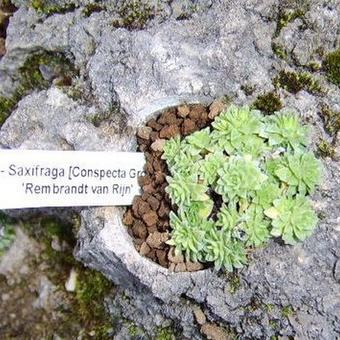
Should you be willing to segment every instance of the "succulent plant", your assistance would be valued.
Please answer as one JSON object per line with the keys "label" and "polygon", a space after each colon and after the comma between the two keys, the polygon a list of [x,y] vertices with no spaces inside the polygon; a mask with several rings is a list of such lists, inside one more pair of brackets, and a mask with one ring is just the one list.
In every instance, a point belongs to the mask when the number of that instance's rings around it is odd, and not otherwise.
{"label": "succulent plant", "polygon": [[212,124],[212,129],[208,128],[196,132],[181,141],[178,136],[166,142],[163,157],[167,162],[171,175],[167,177],[168,185],[166,189],[177,213],[170,212],[170,225],[172,229],[171,240],[167,242],[176,247],[177,252],[184,253],[188,260],[206,262],[213,262],[216,269],[223,268],[230,271],[246,264],[246,247],[255,247],[265,244],[271,236],[280,237],[289,245],[303,240],[311,234],[317,223],[317,218],[305,195],[312,193],[320,180],[322,169],[321,164],[312,153],[306,151],[306,144],[308,128],[301,125],[296,115],[292,113],[279,113],[269,116],[263,116],[259,111],[231,106],[228,110],[220,114]]}
{"label": "succulent plant", "polygon": [[307,143],[308,129],[307,127],[301,125],[298,118],[294,113],[289,112],[270,116],[268,124],[265,131],[268,137],[268,141],[269,145],[274,146],[283,146],[290,150],[298,150],[305,147]]}
{"label": "succulent plant", "polygon": [[168,165],[170,166],[173,165],[175,158],[179,153],[180,155],[181,147],[181,141],[179,136],[176,136],[176,137],[169,139],[164,146],[163,151],[161,158],[166,160]]}
{"label": "succulent plant", "polygon": [[210,133],[210,127],[197,131],[193,133],[187,137],[186,138],[187,143],[191,146],[191,153],[195,154],[195,153],[199,154],[203,152],[208,151],[212,148],[211,142],[212,144]]}
{"label": "succulent plant", "polygon": [[295,198],[291,197],[285,197],[275,200],[273,206],[265,211],[265,214],[272,219],[272,225],[271,236],[280,237],[288,244],[294,245],[299,241],[303,241],[309,236],[310,236],[317,223],[317,217],[311,206],[309,201],[303,196],[299,195]]}
{"label": "succulent plant", "polygon": [[184,254],[187,260],[191,261],[195,261],[202,260],[202,250],[204,247],[206,234],[213,226],[213,222],[209,220],[202,221],[199,225],[195,220],[191,220],[184,212],[178,216],[174,213],[170,211],[170,224],[173,228],[171,238],[167,243],[167,244],[175,246],[175,254]]}
{"label": "succulent plant", "polygon": [[255,205],[251,205],[241,217],[242,220],[241,225],[246,234],[246,246],[253,246],[257,247],[263,244],[268,240],[270,236],[269,227],[269,223],[264,217],[263,209]]}
{"label": "succulent plant", "polygon": [[222,168],[224,164],[228,161],[228,159],[220,150],[219,152],[209,153],[204,159],[200,161],[199,166],[199,177],[206,181],[208,185],[214,185],[218,177],[218,170]]}
{"label": "succulent plant", "polygon": [[180,174],[187,177],[198,171],[199,167],[199,163],[201,159],[200,155],[196,154],[197,155],[193,155],[189,153],[189,149],[187,148],[185,152],[181,152],[179,153],[174,157],[172,166],[170,168],[171,175]]}
{"label": "succulent plant", "polygon": [[228,271],[232,271],[234,267],[235,268],[242,268],[247,261],[244,246],[242,242],[235,240],[231,238],[229,233],[222,229],[218,230],[216,229],[212,229],[206,234],[205,245],[205,260],[208,261],[214,262],[214,266],[216,270],[223,268]]}
{"label": "succulent plant", "polygon": [[262,208],[264,209],[268,208],[272,205],[273,201],[279,197],[281,193],[281,191],[277,182],[269,180],[268,180],[263,183],[263,184],[260,188],[260,189],[256,191],[256,195],[253,200],[254,203],[258,205]]}
{"label": "succulent plant", "polygon": [[320,181],[321,171],[321,163],[317,160],[313,154],[309,152],[310,153],[305,153],[289,154],[277,161],[274,170],[275,175],[283,182],[289,186],[289,189],[288,193],[291,194],[299,193],[303,195],[307,193],[311,193],[314,191],[316,184]]}
{"label": "succulent plant", "polygon": [[[220,150],[224,150],[230,155],[238,152],[243,149],[250,147],[249,140],[250,138],[254,140],[258,137],[263,135],[264,126],[263,123],[263,118],[259,112],[255,110],[251,110],[247,107],[239,108],[235,106],[231,106],[228,110],[217,116],[212,124],[214,130],[211,134],[212,140]],[[259,140],[255,143],[262,144]]]}
{"label": "succulent plant", "polygon": [[219,176],[215,190],[218,194],[222,195],[224,202],[235,202],[241,198],[248,199],[254,196],[256,191],[260,189],[263,182],[266,180],[267,176],[263,174],[257,164],[249,157],[243,157],[231,156],[228,161],[218,172]]}
{"label": "succulent plant", "polygon": [[206,193],[207,189],[205,185],[197,183],[197,180],[194,179],[194,176],[190,177],[186,177],[178,174],[173,177],[167,177],[168,184],[166,191],[169,195],[173,203],[180,207],[184,205],[189,206],[192,201],[204,201],[209,200],[209,196]]}

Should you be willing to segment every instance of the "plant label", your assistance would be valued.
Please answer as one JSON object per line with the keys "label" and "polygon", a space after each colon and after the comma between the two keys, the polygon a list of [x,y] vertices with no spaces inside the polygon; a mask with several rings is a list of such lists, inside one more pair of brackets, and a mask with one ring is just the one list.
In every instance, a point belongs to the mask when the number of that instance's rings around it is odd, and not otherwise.
{"label": "plant label", "polygon": [[86,151],[55,151],[33,150],[0,150],[0,185],[2,194],[0,196],[0,209],[13,209],[43,207],[94,206],[122,206],[131,205],[134,196],[140,194],[140,188],[138,184],[138,177],[144,175],[143,167],[145,163],[144,154],[136,152]]}

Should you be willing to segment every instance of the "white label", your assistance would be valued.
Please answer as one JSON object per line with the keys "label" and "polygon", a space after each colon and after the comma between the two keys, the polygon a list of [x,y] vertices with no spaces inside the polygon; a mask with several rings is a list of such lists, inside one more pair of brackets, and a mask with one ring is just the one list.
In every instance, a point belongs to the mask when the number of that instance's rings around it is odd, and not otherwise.
{"label": "white label", "polygon": [[0,150],[0,186],[1,190],[0,201],[0,209],[8,209],[42,207],[92,206],[122,206],[131,204],[134,196],[140,194],[140,188],[138,184],[138,177],[144,174],[143,167],[145,163],[144,154],[135,152],[112,152],[70,151],[17,150]]}

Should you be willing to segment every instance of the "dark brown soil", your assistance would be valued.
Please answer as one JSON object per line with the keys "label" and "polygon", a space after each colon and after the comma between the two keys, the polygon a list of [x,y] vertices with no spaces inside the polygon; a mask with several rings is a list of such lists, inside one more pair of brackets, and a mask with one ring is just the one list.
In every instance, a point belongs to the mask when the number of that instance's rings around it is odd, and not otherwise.
{"label": "dark brown soil", "polygon": [[166,163],[161,157],[163,148],[165,141],[177,135],[185,136],[203,128],[209,125],[216,114],[218,106],[220,112],[225,105],[214,102],[209,108],[199,104],[191,105],[185,105],[175,108],[169,109],[161,114],[157,119],[153,118],[147,122],[145,127],[140,128],[137,132],[138,151],[145,152],[146,163],[145,168],[146,175],[139,178],[139,183],[142,188],[143,195],[135,197],[132,207],[128,208],[124,216],[123,221],[134,241],[135,246],[141,255],[145,256],[164,267],[176,272],[183,271],[196,271],[205,267],[200,263],[187,262],[182,256],[175,256],[174,249],[165,243],[170,237],[171,229],[169,223],[169,213],[171,209],[171,202],[165,191],[167,185],[166,178],[169,174]]}

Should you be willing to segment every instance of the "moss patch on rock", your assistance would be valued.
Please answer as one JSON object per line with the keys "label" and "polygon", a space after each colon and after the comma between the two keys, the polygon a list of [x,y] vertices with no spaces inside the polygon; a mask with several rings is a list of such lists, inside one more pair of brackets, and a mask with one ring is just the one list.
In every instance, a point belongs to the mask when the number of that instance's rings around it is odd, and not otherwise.
{"label": "moss patch on rock", "polygon": [[308,91],[312,94],[323,94],[324,92],[318,80],[314,79],[309,73],[305,72],[294,72],[283,70],[273,79],[273,83],[276,88],[282,88],[294,94],[302,90]]}
{"label": "moss patch on rock", "polygon": [[322,139],[318,145],[318,152],[320,156],[324,158],[327,157],[334,158],[335,156],[335,149],[333,145],[327,141],[323,139]]}
{"label": "moss patch on rock", "polygon": [[326,55],[326,57],[323,63],[323,67],[327,75],[327,78],[333,83],[338,86],[340,86],[340,49],[338,49]]}
{"label": "moss patch on rock", "polygon": [[72,2],[65,3],[64,5],[57,5],[55,2],[47,0],[31,0],[31,7],[35,9],[38,13],[47,15],[48,16],[58,13],[61,14],[74,11],[76,7],[74,3]]}
{"label": "moss patch on rock", "polygon": [[151,20],[154,16],[154,8],[147,3],[143,1],[130,1],[124,0],[118,10],[118,12],[120,19],[113,21],[113,27],[124,27],[131,30],[142,29],[146,26],[147,22]]}
{"label": "moss patch on rock", "polygon": [[15,231],[13,225],[13,220],[4,214],[0,211],[0,259],[4,254],[10,247],[15,238]]}
{"label": "moss patch on rock", "polygon": [[[78,227],[79,221],[78,215],[74,215],[69,221],[65,221],[55,216],[33,218],[28,221],[23,223],[25,232],[42,245],[43,250],[38,261],[42,261],[46,265],[45,273],[57,288],[64,293],[67,310],[62,311],[62,327],[58,327],[58,333],[62,336],[70,336],[70,332],[77,332],[80,330],[74,325],[81,325],[87,338],[104,339],[110,338],[113,334],[113,327],[110,316],[106,310],[104,300],[113,290],[113,284],[100,273],[86,268],[80,263],[75,260],[73,256],[73,249],[76,243],[75,231]],[[77,275],[76,286],[75,292],[65,292],[65,284],[72,269],[76,271]]]}
{"label": "moss patch on rock", "polygon": [[277,25],[276,30],[274,35],[275,37],[279,36],[280,33],[283,28],[287,26],[289,23],[299,18],[302,20],[306,12],[306,9],[302,8],[298,8],[293,10],[291,9],[286,9],[280,10],[277,21]]}
{"label": "moss patch on rock", "polygon": [[103,4],[95,3],[91,3],[87,5],[86,5],[83,10],[82,13],[87,17],[88,17],[93,13],[97,13],[102,11],[106,9],[106,8]]}
{"label": "moss patch on rock", "polygon": [[324,122],[324,125],[327,132],[332,136],[336,137],[340,129],[340,112],[335,111],[331,110],[329,106],[325,104],[325,105],[322,106],[321,111],[321,116]]}
{"label": "moss patch on rock", "polygon": [[72,78],[76,76],[78,73],[71,61],[62,53],[54,53],[45,51],[41,51],[30,56],[19,69],[18,76],[19,84],[14,93],[11,97],[0,96],[0,127],[15,108],[17,104],[22,98],[30,93],[34,90],[40,90],[48,88],[53,83],[59,86],[68,86],[72,84]]}
{"label": "moss patch on rock", "polygon": [[270,114],[283,108],[283,104],[281,100],[280,96],[277,92],[273,91],[258,96],[254,103],[253,102],[253,107],[266,113],[266,114]]}
{"label": "moss patch on rock", "polygon": [[273,53],[281,59],[287,59],[288,55],[288,54],[285,48],[282,44],[276,42],[272,42],[272,47]]}

